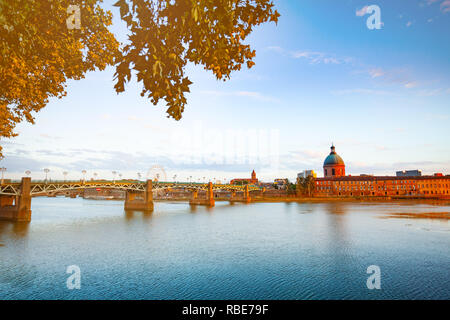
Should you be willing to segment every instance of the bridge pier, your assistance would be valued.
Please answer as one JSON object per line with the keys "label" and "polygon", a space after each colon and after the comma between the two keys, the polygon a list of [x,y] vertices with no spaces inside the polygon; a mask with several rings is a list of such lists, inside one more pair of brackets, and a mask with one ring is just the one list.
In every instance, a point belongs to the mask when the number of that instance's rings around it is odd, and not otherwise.
{"label": "bridge pier", "polygon": [[232,191],[231,197],[230,198],[230,202],[239,202],[250,203],[251,201],[248,185],[245,185],[242,197],[237,197],[236,195],[236,191]]}
{"label": "bridge pier", "polygon": [[248,203],[251,202],[251,199],[249,190],[248,185],[245,185],[244,194],[244,202]]}
{"label": "bridge pier", "polygon": [[19,221],[23,221],[27,222],[31,221],[31,177],[23,177],[21,182],[20,189],[20,193],[18,196],[14,196],[4,195],[0,196],[0,220]]}
{"label": "bridge pier", "polygon": [[127,190],[125,199],[124,208],[126,210],[130,210],[145,211],[152,212],[154,209],[152,189],[152,180],[147,180],[146,187],[145,185],[145,190],[142,198],[136,199],[137,194],[141,195],[143,193],[138,191]]}
{"label": "bridge pier", "polygon": [[8,206],[12,206],[14,205],[14,201],[16,197],[14,196],[2,195],[4,196],[0,196],[0,208],[2,208]]}
{"label": "bridge pier", "polygon": [[192,191],[192,195],[190,200],[189,203],[195,205],[205,205],[211,207],[215,206],[214,193],[213,194],[212,182],[209,182],[206,197],[206,199],[199,199],[198,196],[198,190],[196,190]]}

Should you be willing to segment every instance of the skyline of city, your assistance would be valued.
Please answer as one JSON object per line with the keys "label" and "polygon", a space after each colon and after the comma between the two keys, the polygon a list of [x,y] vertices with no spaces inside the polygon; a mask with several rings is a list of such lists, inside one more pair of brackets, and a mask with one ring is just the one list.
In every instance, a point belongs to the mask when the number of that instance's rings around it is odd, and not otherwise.
{"label": "skyline of city", "polygon": [[[52,99],[46,108],[37,114],[35,126],[24,122],[17,127],[18,138],[0,141],[6,157],[0,164],[8,169],[4,178],[17,178],[24,175],[24,170],[31,170],[33,179],[44,177],[43,168],[50,168],[52,178],[62,178],[62,171],[69,171],[69,177],[80,178],[82,170],[99,173],[99,177],[112,178],[111,170],[121,171],[124,177],[135,177],[138,171],[144,174],[154,163],[163,166],[169,175],[225,178],[246,177],[254,168],[262,181],[277,178],[294,178],[298,172],[309,169],[319,172],[332,141],[346,161],[348,174],[395,175],[395,170],[420,169],[425,174],[440,172],[448,173],[450,166],[450,153],[448,149],[450,80],[449,42],[450,5],[448,1],[401,1],[384,7],[385,1],[373,2],[381,7],[382,30],[368,30],[363,8],[371,3],[360,1],[305,3],[279,1],[274,4],[281,15],[278,25],[268,24],[257,28],[248,41],[256,51],[256,65],[250,70],[244,69],[233,74],[231,80],[224,82],[215,81],[213,75],[191,64],[186,72],[193,82],[186,109],[180,122],[165,118],[166,107],[162,104],[156,107],[139,96],[140,85],[130,82],[126,92],[118,95],[113,91],[113,68],[100,72],[90,72],[83,81],[69,82],[66,97],[60,100]],[[120,40],[126,40],[123,24],[117,17],[119,11],[105,4],[105,8],[111,9],[115,17],[113,30]],[[221,142],[231,136],[233,141],[228,150]],[[238,146],[239,138],[244,137],[246,144]],[[233,163],[226,162],[230,155],[232,151]],[[176,137],[188,137],[190,143]]]}

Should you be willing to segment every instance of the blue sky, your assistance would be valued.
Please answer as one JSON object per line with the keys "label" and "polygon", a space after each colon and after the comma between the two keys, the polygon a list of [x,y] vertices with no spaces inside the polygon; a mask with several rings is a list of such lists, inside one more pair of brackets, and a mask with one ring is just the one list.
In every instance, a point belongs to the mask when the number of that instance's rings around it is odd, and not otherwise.
{"label": "blue sky", "polygon": [[[332,142],[344,160],[348,174],[380,174],[394,175],[396,170],[420,169],[426,174],[437,172],[450,173],[449,126],[450,102],[450,1],[438,0],[357,1],[345,0],[289,1],[273,1],[281,15],[278,25],[268,24],[258,27],[247,40],[256,51],[255,65],[251,70],[243,69],[226,82],[216,81],[212,74],[197,66],[188,65],[187,74],[193,82],[183,119],[178,122],[165,117],[165,104],[155,106],[139,96],[140,85],[133,81],[127,87],[125,93],[118,95],[113,90],[113,69],[88,74],[84,80],[68,82],[68,97],[53,100],[36,117],[36,125],[25,123],[18,125],[19,138],[1,141],[6,157],[0,164],[7,167],[6,177],[19,178],[25,170],[32,170],[32,178],[43,178],[43,168],[51,168],[50,176],[57,179],[62,177],[62,171],[69,171],[69,178],[79,179],[84,168],[90,177],[96,171],[100,177],[112,178],[111,170],[120,171],[124,177],[135,178],[137,171],[152,178],[159,169],[150,169],[156,165],[163,167],[169,181],[176,174],[178,180],[212,178],[219,180],[248,176],[253,168],[259,177],[267,181],[282,177],[294,178],[298,172],[312,168],[322,175],[322,164]],[[364,7],[377,4],[381,10],[382,29],[369,30],[365,23],[371,14],[364,14]],[[126,40],[126,34],[115,7],[111,8],[115,17],[114,31],[119,39]]]}

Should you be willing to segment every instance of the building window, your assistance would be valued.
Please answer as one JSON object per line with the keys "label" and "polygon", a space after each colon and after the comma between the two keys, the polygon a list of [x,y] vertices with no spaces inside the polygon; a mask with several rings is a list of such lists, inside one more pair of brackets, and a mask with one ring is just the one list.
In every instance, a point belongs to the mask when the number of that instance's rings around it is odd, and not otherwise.
{"label": "building window", "polygon": [[333,167],[332,172],[333,177],[335,174],[335,169]]}

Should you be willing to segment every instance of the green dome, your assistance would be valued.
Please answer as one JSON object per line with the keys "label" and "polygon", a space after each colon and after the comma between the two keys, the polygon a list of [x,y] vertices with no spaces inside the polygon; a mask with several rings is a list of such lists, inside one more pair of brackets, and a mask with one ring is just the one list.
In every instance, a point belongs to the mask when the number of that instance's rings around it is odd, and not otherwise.
{"label": "green dome", "polygon": [[344,165],[344,161],[343,160],[335,151],[335,149],[334,145],[332,145],[330,154],[327,157],[324,162],[324,166],[329,165]]}

